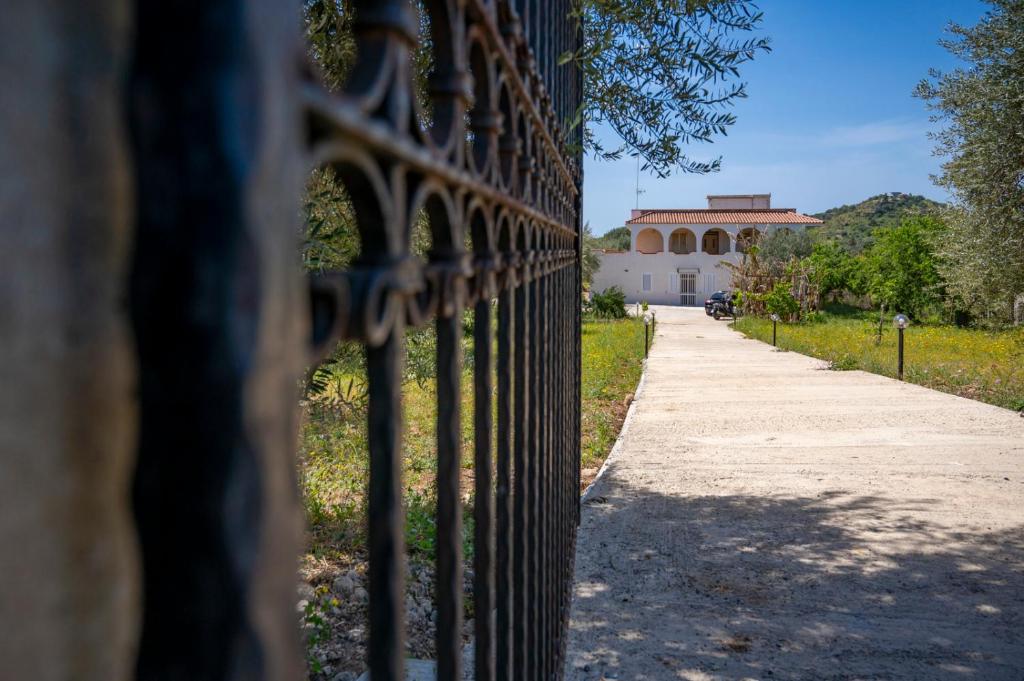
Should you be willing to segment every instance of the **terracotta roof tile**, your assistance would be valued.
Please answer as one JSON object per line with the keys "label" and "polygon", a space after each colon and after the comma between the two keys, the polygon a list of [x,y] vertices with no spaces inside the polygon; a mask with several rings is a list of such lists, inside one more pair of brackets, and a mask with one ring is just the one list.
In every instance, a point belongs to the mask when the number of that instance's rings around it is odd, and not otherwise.
{"label": "terracotta roof tile", "polygon": [[627,224],[821,224],[822,220],[796,212],[795,209],[782,208],[770,209],[659,209],[647,210],[637,217],[628,221]]}

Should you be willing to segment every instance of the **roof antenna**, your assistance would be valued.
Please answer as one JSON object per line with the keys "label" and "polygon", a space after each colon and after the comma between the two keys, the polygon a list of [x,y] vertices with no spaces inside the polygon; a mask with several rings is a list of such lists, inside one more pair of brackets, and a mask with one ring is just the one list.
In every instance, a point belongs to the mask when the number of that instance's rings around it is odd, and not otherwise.
{"label": "roof antenna", "polygon": [[631,155],[636,157],[637,161],[636,180],[636,209],[639,210],[639,199],[641,194],[645,193],[645,190],[640,189],[639,181],[640,171],[640,158],[639,151]]}

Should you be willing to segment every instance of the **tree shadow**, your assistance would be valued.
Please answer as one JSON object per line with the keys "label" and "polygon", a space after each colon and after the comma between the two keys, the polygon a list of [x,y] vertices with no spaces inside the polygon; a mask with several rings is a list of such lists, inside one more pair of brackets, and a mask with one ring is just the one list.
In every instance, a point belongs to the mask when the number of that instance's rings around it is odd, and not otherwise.
{"label": "tree shadow", "polygon": [[1018,679],[1024,676],[1024,527],[998,528],[963,526],[945,500],[927,498],[907,499],[851,495],[837,489],[811,497],[740,495],[688,497],[667,495],[624,483],[612,472],[586,503],[576,561],[576,580],[567,670],[568,679]]}

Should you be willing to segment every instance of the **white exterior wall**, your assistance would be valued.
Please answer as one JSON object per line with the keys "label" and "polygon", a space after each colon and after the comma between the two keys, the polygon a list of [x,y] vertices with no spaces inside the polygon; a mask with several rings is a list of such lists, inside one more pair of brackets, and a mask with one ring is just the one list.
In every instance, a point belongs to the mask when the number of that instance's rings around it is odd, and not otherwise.
{"label": "white exterior wall", "polygon": [[[631,232],[631,251],[627,253],[600,253],[600,268],[594,275],[592,291],[601,292],[612,286],[617,286],[625,293],[628,304],[643,301],[655,304],[680,305],[679,280],[672,275],[678,275],[680,270],[697,272],[695,304],[700,305],[714,291],[732,288],[732,271],[719,263],[724,261],[739,264],[744,256],[736,250],[736,235],[743,229],[754,227],[764,234],[776,230],[776,225],[669,225],[635,224],[629,225]],[[671,232],[684,227],[694,233],[699,251],[704,233],[717,228],[727,233],[730,239],[729,252],[720,256],[701,252],[686,254],[675,254],[668,250]],[[636,251],[636,237],[638,232],[650,228],[656,229],[663,237],[663,252],[655,254],[644,254]],[[643,291],[643,274],[651,274],[651,291]],[[803,229],[803,225],[780,225],[779,228]]]}
{"label": "white exterior wall", "polygon": [[[699,270],[696,281],[697,285],[696,304],[701,305],[708,295],[717,290],[731,288],[731,270],[717,265],[725,259],[738,264],[743,256],[739,253],[731,253],[724,255],[712,255],[701,253],[678,255],[670,252],[655,254],[623,253],[601,253],[601,266],[594,276],[592,290],[600,292],[612,286],[618,286],[625,293],[628,304],[643,301],[655,304],[680,305],[678,279],[673,280],[672,274],[678,274],[677,269]],[[652,275],[651,291],[642,291],[643,276],[646,272]],[[674,291],[669,288],[674,282],[676,287]]]}

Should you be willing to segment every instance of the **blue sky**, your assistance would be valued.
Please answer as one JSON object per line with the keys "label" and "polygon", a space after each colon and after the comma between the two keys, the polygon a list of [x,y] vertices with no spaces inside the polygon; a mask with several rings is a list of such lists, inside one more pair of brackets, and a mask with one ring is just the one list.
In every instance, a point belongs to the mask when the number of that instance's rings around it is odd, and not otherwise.
{"label": "blue sky", "polygon": [[[740,75],[748,84],[748,97],[732,107],[738,122],[713,144],[690,147],[686,152],[695,159],[722,157],[722,172],[702,176],[675,173],[665,180],[641,173],[641,207],[704,207],[707,193],[772,193],[773,206],[816,212],[892,190],[920,194],[942,201],[948,197],[928,179],[940,165],[926,136],[930,125],[924,103],[910,95],[914,87],[930,68],[953,69],[957,62],[936,44],[949,21],[972,25],[982,16],[987,6],[978,0],[760,0],[759,5],[765,15],[762,33],[771,36],[773,51],[746,65]],[[596,235],[623,224],[635,202],[636,161],[630,157],[613,163],[586,158],[584,169],[584,217]],[[611,131],[598,129],[598,135],[612,143]]]}

